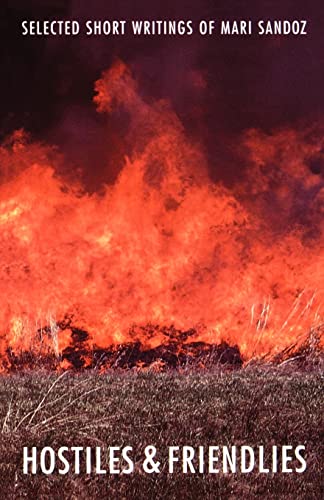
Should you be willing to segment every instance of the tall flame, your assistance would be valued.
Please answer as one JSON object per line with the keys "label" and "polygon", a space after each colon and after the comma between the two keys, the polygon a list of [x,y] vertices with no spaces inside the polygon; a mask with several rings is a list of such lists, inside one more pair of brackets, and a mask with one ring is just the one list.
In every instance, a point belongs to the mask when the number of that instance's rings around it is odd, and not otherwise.
{"label": "tall flame", "polygon": [[[315,125],[302,130],[284,129],[268,135],[252,129],[239,140],[248,153],[249,163],[242,180],[231,190],[210,180],[207,163],[202,148],[187,137],[183,126],[167,101],[147,102],[142,98],[130,71],[122,62],[117,62],[96,84],[95,102],[99,112],[109,113],[121,107],[129,115],[129,136],[132,148],[115,183],[105,187],[104,193],[89,194],[76,182],[72,184],[57,173],[58,156],[52,147],[30,143],[24,131],[18,131],[0,148],[0,284],[1,298],[0,321],[0,348],[3,358],[8,348],[14,352],[37,348],[47,337],[48,348],[58,353],[71,344],[71,331],[59,329],[60,321],[67,317],[79,328],[90,333],[90,344],[102,347],[131,340],[130,330],[133,325],[155,324],[183,329],[195,328],[199,340],[217,343],[223,340],[238,345],[245,358],[277,352],[294,343],[302,342],[311,330],[320,332],[323,321],[324,275],[323,220],[323,178],[308,165],[323,152],[323,140]],[[154,347],[164,340],[158,333],[151,338],[140,338],[143,343]]]}

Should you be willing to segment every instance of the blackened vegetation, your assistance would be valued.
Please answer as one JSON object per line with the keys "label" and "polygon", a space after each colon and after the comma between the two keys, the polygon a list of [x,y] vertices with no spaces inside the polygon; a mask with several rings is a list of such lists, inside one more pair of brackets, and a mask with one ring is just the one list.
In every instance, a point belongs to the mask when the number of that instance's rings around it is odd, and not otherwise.
{"label": "blackened vegetation", "polygon": [[[103,370],[146,370],[160,372],[174,370],[178,371],[195,370],[208,370],[219,367],[231,370],[241,368],[243,364],[243,359],[237,346],[231,346],[223,341],[218,344],[214,344],[197,341],[197,332],[194,328],[186,331],[177,330],[174,326],[166,327],[150,324],[143,326],[133,326],[129,332],[130,341],[126,343],[109,345],[105,348],[99,347],[91,343],[91,338],[88,332],[81,328],[74,326],[72,318],[67,317],[54,325],[45,327],[38,331],[38,342],[33,349],[18,352],[8,348],[6,352],[6,359],[1,359],[2,366],[7,372],[12,371],[43,369],[51,370],[64,369],[79,371],[98,369]],[[312,370],[322,369],[324,365],[324,353],[321,344],[321,338],[324,332],[324,326],[310,331],[308,336],[303,344],[292,344],[275,355],[268,354],[262,358],[255,358],[251,362],[278,365],[290,365],[293,369]],[[53,346],[63,332],[70,335],[70,344],[61,352],[54,351]],[[148,347],[155,339],[160,339],[155,347]]]}
{"label": "blackened vegetation", "polygon": [[[157,370],[174,369],[189,367],[198,367],[205,368],[219,364],[240,367],[243,363],[238,348],[229,346],[226,342],[218,345],[207,344],[203,342],[193,342],[179,346],[179,344],[172,342],[150,349],[143,348],[142,342],[138,342],[121,345],[114,349],[106,350],[95,350],[93,356],[95,366],[105,366],[111,368],[118,368],[129,369],[137,367],[142,368],[156,368]],[[69,360],[73,363],[73,355]]]}
{"label": "blackened vegetation", "polygon": [[[217,345],[194,340],[197,335],[196,330],[192,329],[185,331],[177,330],[172,326],[168,328],[150,324],[142,327],[132,327],[130,331],[130,338],[135,339],[130,342],[117,345],[112,345],[102,348],[91,345],[91,340],[88,332],[72,325],[72,319],[66,318],[61,322],[57,324],[57,333],[58,337],[62,331],[66,330],[70,332],[71,344],[58,356],[50,351],[41,353],[39,350],[16,353],[9,349],[7,350],[8,362],[8,369],[15,371],[24,368],[32,369],[37,368],[57,369],[62,361],[68,362],[68,367],[75,370],[92,369],[150,369],[158,371],[163,371],[171,369],[199,368],[204,369],[219,365],[235,368],[240,368],[243,363],[241,355],[237,346],[230,346],[225,341]],[[148,342],[155,337],[161,339],[161,344],[153,348],[147,347],[139,338],[143,339]],[[53,334],[50,327],[44,327],[39,334],[45,335],[50,339]]]}

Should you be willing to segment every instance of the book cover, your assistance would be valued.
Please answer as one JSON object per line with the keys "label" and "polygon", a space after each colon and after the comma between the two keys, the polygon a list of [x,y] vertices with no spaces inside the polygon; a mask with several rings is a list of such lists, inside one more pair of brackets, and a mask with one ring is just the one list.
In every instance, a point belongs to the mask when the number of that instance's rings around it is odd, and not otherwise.
{"label": "book cover", "polygon": [[1,3],[0,214],[0,485],[2,498],[184,498],[193,499],[280,498],[317,499],[322,496],[323,414],[324,184],[323,90],[324,12],[322,2],[227,1],[121,2],[67,0],[29,1],[12,0]]}

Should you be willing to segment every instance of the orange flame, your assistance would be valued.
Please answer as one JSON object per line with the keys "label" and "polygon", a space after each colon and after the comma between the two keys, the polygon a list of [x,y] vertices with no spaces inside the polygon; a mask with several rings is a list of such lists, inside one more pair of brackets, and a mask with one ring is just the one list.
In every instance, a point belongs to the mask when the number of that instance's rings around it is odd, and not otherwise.
{"label": "orange flame", "polygon": [[[302,342],[312,329],[320,329],[323,322],[324,275],[322,223],[324,189],[321,177],[309,169],[306,161],[322,152],[323,140],[312,128],[305,130],[281,130],[269,135],[256,131],[248,131],[241,140],[249,154],[250,164],[244,180],[231,190],[210,181],[206,159],[201,148],[186,137],[184,128],[167,101],[148,103],[141,97],[130,71],[122,62],[117,62],[96,84],[95,102],[99,112],[107,113],[122,106],[129,116],[133,146],[114,185],[106,185],[104,193],[87,194],[78,183],[69,184],[57,173],[56,151],[47,146],[30,143],[24,131],[18,131],[0,150],[0,285],[2,305],[0,312],[0,347],[3,358],[8,348],[15,352],[31,349],[51,350],[59,355],[72,342],[70,329],[60,329],[60,322],[67,317],[79,328],[90,333],[89,344],[101,347],[130,341],[130,328],[135,325],[155,324],[183,329],[196,328],[198,340],[214,343],[225,341],[232,345],[237,344],[245,358],[277,352],[291,344]],[[296,224],[293,216],[298,189],[302,197],[309,196],[308,213],[312,223]],[[165,340],[157,334],[151,338],[141,338],[142,343],[154,347]],[[276,203],[280,216],[276,218],[271,202]]]}

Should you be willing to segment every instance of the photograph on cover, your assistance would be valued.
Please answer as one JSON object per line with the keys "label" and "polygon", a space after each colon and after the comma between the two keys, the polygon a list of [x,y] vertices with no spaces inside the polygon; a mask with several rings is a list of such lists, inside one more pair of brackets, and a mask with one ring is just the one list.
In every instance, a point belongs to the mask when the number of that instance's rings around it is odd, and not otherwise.
{"label": "photograph on cover", "polygon": [[158,2],[54,0],[3,0],[0,27],[1,98],[0,117],[0,498],[251,499],[255,498],[318,499],[322,496],[323,433],[324,227],[324,7],[322,2],[213,0]]}

